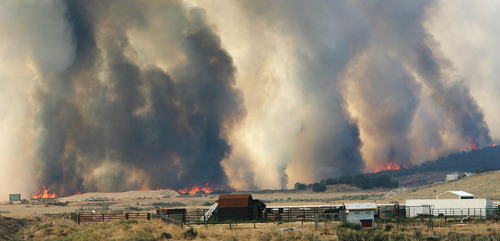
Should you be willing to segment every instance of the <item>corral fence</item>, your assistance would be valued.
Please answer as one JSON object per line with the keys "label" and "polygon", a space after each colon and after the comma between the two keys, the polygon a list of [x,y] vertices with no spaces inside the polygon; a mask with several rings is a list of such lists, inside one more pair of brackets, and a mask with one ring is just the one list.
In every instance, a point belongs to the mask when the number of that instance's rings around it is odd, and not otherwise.
{"label": "corral fence", "polygon": [[79,212],[75,213],[71,213],[71,219],[77,223],[79,224],[82,222],[102,222],[106,221],[127,220],[150,220],[152,216],[151,213],[124,213],[102,214],[97,214],[90,212]]}
{"label": "corral fence", "polygon": [[500,221],[499,210],[497,206],[490,208],[435,208],[431,205],[424,205],[420,206],[400,206],[396,208],[396,205],[392,210],[389,206],[382,208],[380,206],[378,215],[375,220],[376,226],[380,227],[388,223],[396,224],[396,230],[405,230],[410,227],[421,226],[427,227],[428,230],[433,230],[434,227],[443,227],[457,223],[463,223],[472,220],[486,221],[484,220]]}
{"label": "corral fence", "polygon": [[254,228],[257,223],[275,222],[279,225],[284,222],[301,222],[334,221],[339,221],[343,219],[346,213],[341,212],[342,208],[341,206],[324,206],[322,207],[271,207],[264,209],[262,213],[258,214],[256,217],[243,219],[236,216],[226,215],[221,215],[216,213],[212,214],[208,214],[209,209],[201,209],[191,210],[185,214],[170,214],[154,215],[160,217],[167,223],[173,223],[181,225],[198,225],[221,224],[228,224],[231,228],[233,224],[244,223],[253,224]]}
{"label": "corral fence", "polygon": [[406,211],[407,217],[435,216],[436,217],[468,217],[485,218],[489,218],[499,214],[499,210],[498,207],[486,208],[435,208],[431,205],[425,206],[406,206]]}

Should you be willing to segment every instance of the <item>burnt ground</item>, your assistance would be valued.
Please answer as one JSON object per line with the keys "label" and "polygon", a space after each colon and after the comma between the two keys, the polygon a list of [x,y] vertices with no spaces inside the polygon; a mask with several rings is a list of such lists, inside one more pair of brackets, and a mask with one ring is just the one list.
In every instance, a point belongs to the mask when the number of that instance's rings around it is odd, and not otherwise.
{"label": "burnt ground", "polygon": [[12,240],[17,232],[22,228],[28,225],[32,225],[35,221],[30,219],[6,217],[0,216],[0,240]]}

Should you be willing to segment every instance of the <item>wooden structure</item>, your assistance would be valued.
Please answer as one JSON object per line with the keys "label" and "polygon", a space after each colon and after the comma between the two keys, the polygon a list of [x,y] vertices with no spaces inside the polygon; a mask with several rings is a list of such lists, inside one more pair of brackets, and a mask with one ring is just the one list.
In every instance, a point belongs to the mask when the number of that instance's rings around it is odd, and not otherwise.
{"label": "wooden structure", "polygon": [[253,219],[262,218],[262,214],[265,209],[266,205],[262,202],[258,200],[254,200],[250,194],[229,194],[227,195],[220,195],[217,208],[216,215],[219,220],[232,219]]}
{"label": "wooden structure", "polygon": [[156,210],[156,214],[159,216],[164,216],[169,218],[175,220],[182,222],[186,222],[187,210],[188,209],[165,209],[161,208],[163,209],[158,209]]}
{"label": "wooden structure", "polygon": [[77,213],[71,213],[71,216],[72,220],[79,224],[82,222],[102,222],[106,221],[127,220],[133,219],[138,220],[136,219],[150,220],[151,218],[151,214],[149,213],[127,213],[105,214],[95,214],[91,212],[81,212]]}

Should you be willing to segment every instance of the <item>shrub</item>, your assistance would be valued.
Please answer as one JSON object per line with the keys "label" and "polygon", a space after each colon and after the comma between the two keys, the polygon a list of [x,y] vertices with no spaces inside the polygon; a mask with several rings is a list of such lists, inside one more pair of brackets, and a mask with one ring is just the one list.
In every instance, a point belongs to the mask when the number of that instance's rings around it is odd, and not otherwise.
{"label": "shrub", "polygon": [[183,233],[185,239],[195,239],[197,235],[198,234],[196,230],[193,229],[195,228],[190,228]]}
{"label": "shrub", "polygon": [[339,229],[346,229],[361,230],[361,228],[362,228],[360,224],[356,224],[348,222],[344,222],[340,224],[336,227]]}
{"label": "shrub", "polygon": [[388,232],[392,230],[393,229],[393,225],[389,224],[387,224],[384,229],[384,231]]}
{"label": "shrub", "polygon": [[328,189],[327,188],[325,184],[318,183],[314,183],[312,188],[313,192],[324,192]]}
{"label": "shrub", "polygon": [[413,238],[416,240],[419,240],[422,236],[422,234],[420,230],[419,229],[415,229],[413,234]]}
{"label": "shrub", "polygon": [[162,232],[160,235],[160,238],[165,239],[171,239],[172,237],[172,235],[171,234],[166,232]]}
{"label": "shrub", "polygon": [[305,190],[307,186],[305,184],[298,182],[297,182],[294,187],[295,190]]}

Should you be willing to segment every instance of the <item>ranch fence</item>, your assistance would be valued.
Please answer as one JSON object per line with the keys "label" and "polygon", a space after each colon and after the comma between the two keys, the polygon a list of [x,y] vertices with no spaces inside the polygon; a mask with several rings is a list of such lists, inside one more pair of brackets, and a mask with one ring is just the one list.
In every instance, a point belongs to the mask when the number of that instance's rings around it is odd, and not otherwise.
{"label": "ranch fence", "polygon": [[76,213],[71,213],[71,219],[77,223],[79,224],[82,222],[102,222],[106,221],[127,220],[150,220],[152,216],[151,213],[125,213],[101,214],[97,214],[90,212],[80,212]]}
{"label": "ranch fence", "polygon": [[220,215],[216,213],[207,216],[208,209],[197,209],[191,211],[185,215],[168,215],[169,218],[178,222],[182,220],[182,223],[190,225],[223,224],[238,223],[272,222],[294,222],[298,221],[307,222],[318,220],[318,219],[332,221],[339,221],[343,219],[345,214],[341,212],[342,208],[339,206],[327,206],[322,207],[273,207],[267,208],[257,217],[245,219],[242,219],[235,216],[227,215]]}

